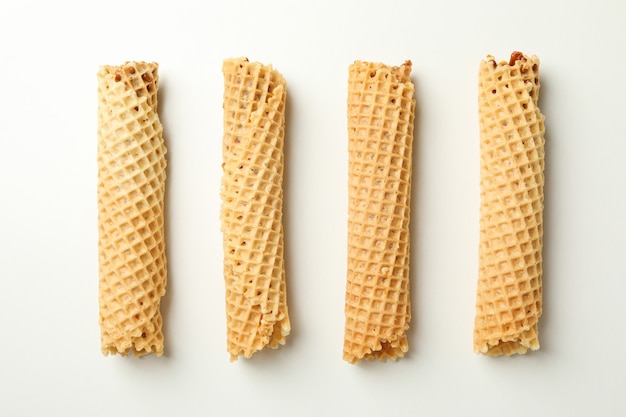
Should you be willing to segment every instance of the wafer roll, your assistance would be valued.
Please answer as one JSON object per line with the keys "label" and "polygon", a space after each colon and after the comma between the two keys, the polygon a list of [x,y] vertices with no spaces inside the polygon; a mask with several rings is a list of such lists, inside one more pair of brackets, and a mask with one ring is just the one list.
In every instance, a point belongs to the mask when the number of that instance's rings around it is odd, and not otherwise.
{"label": "wafer roll", "polygon": [[286,81],[274,68],[242,59],[226,59],[223,64],[224,90],[223,176],[221,186],[221,225],[223,236],[225,287],[226,291],[227,347],[232,362],[242,355],[247,358],[267,347],[276,348],[284,342],[291,329],[287,309],[282,216],[283,193],[284,139]]}
{"label": "wafer roll", "polygon": [[128,62],[120,66],[102,66],[98,72],[98,214],[99,236],[99,303],[102,353],[128,355],[132,350],[136,356],[153,353],[159,356],[163,353],[162,317],[160,311],[160,301],[165,292],[167,277],[164,232],[164,198],[166,174],[165,147],[157,109],[158,67],[156,63]]}
{"label": "wafer roll", "polygon": [[409,289],[409,232],[413,129],[415,104],[414,87],[410,79],[412,65],[409,60],[397,68],[382,64],[357,61],[349,67],[348,104],[349,197],[348,212],[348,256],[345,307],[345,331],[343,357],[350,364],[365,359],[394,360],[403,356],[408,350],[407,331],[411,316]]}
{"label": "wafer roll", "polygon": [[479,266],[474,334],[474,352],[495,356],[527,353],[528,349],[539,350],[538,329],[537,324],[542,312],[542,246],[544,186],[544,118],[538,107],[539,79],[539,59],[514,51],[509,62],[498,63],[490,56],[481,62],[479,73],[479,107],[481,168],[480,173],[481,192]]}

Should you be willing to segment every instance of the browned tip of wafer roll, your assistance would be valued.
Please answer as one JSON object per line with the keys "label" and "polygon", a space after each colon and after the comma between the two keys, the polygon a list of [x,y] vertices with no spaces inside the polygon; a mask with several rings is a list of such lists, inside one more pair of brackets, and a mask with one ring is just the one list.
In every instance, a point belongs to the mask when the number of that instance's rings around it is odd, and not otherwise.
{"label": "browned tip of wafer roll", "polygon": [[271,66],[249,61],[245,58],[226,59],[223,64],[224,86],[224,133],[222,146],[223,160],[221,223],[224,253],[224,275],[226,292],[227,348],[232,362],[240,356],[249,358],[256,352],[268,347],[275,348],[284,343],[290,331],[290,323],[287,309],[282,216],[283,192],[284,138],[286,83],[282,75]]}
{"label": "browned tip of wafer roll", "polygon": [[151,352],[160,356],[163,352],[162,319],[160,309],[160,301],[165,292],[167,277],[164,230],[164,200],[166,173],[166,149],[162,134],[162,128],[157,111],[158,63],[128,62],[119,66],[102,66],[97,73],[98,85],[98,212],[99,238],[99,303],[102,353],[127,355],[132,351],[137,357]]}
{"label": "browned tip of wafer roll", "polygon": [[474,352],[495,356],[519,354],[539,349],[538,320],[542,313],[542,253],[544,185],[544,117],[538,108],[539,78],[539,59],[534,56],[530,57],[520,52],[513,52],[509,60],[497,63],[491,55],[480,63],[478,90],[480,137],[480,185],[481,191],[479,265],[474,332]]}
{"label": "browned tip of wafer roll", "polygon": [[348,254],[343,359],[350,363],[356,363],[364,359],[393,360],[403,357],[408,350],[407,331],[411,316],[409,289],[409,246],[410,192],[412,165],[412,144],[415,101],[413,84],[410,80],[411,62],[407,60],[402,66],[390,66],[380,63],[357,61],[349,67],[348,90],[348,167],[349,171]]}

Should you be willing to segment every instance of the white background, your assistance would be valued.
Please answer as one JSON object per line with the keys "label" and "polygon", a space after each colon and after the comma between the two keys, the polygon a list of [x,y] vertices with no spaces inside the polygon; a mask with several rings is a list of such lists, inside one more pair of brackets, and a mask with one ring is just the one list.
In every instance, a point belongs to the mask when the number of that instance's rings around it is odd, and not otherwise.
{"label": "white background", "polygon": [[[12,1],[0,5],[0,416],[80,415],[85,416],[167,415],[298,416],[338,415],[605,416],[626,414],[626,219],[626,130],[625,126],[626,4],[621,0],[508,2],[497,0],[465,1],[227,1],[223,2],[157,1],[146,3],[116,0],[93,3],[58,0],[54,2]],[[347,214],[347,145],[346,112],[347,66],[357,58],[397,65],[411,58],[417,99],[412,211],[412,315],[409,356],[397,362],[350,365],[342,360]],[[160,63],[160,113],[168,146],[167,239],[169,282],[163,304],[167,355],[140,359],[101,356],[97,306],[96,71],[101,64],[119,65],[128,59]],[[515,357],[487,358],[473,354],[472,339],[477,264],[479,186],[477,99],[477,64],[488,53],[505,60],[514,49],[541,57],[540,106],[546,118],[544,314],[540,322],[541,351]],[[233,55],[273,64],[288,80],[284,213],[288,295],[293,330],[285,347],[230,364],[226,350],[219,201],[222,122],[222,60]]]}

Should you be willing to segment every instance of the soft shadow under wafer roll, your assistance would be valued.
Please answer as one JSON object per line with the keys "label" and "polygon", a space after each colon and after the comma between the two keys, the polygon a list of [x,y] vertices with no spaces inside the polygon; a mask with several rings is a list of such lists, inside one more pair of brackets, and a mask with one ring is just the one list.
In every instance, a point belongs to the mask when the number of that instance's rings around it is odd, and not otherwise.
{"label": "soft shadow under wafer roll", "polygon": [[162,319],[160,309],[161,298],[165,292],[167,276],[164,233],[164,200],[166,173],[165,147],[157,109],[158,67],[156,63],[129,62],[119,66],[102,66],[97,73],[98,85],[98,212],[99,238],[99,303],[102,353],[127,355],[132,351],[137,356],[152,353],[160,356],[163,352]]}
{"label": "soft shadow under wafer roll", "polygon": [[403,356],[408,350],[407,330],[411,319],[409,265],[409,231],[414,111],[415,107],[414,86],[410,79],[412,65],[410,61],[396,67],[378,63],[356,61],[349,67],[348,98],[348,161],[349,177],[347,282],[345,300],[345,327],[343,359],[352,364],[365,359],[394,360]]}
{"label": "soft shadow under wafer roll", "polygon": [[281,74],[270,66],[239,58],[225,60],[223,64],[224,94],[223,174],[221,186],[221,225],[223,237],[225,287],[226,291],[227,347],[232,362],[242,355],[247,358],[266,347],[275,348],[284,343],[290,331],[290,323],[287,308],[282,215],[283,196],[284,142],[286,83]]}
{"label": "soft shadow under wafer roll", "polygon": [[539,79],[539,59],[534,56],[530,57],[514,51],[509,62],[498,63],[490,56],[481,62],[479,71],[480,181],[481,186],[479,268],[474,333],[474,352],[495,356],[527,353],[528,349],[539,350],[538,320],[542,312],[542,251],[544,184],[544,118],[538,107]]}

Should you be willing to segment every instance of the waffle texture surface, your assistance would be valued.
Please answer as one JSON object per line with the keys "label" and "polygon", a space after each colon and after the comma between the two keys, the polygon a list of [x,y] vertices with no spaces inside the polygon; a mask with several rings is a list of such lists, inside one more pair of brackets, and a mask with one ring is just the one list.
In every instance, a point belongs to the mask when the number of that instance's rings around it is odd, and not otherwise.
{"label": "waffle texture surface", "polygon": [[167,274],[164,233],[164,199],[166,175],[166,150],[157,109],[158,67],[156,63],[128,62],[119,66],[102,66],[97,73],[98,87],[98,205],[99,249],[99,303],[101,338],[101,349],[104,354],[119,354],[125,356],[132,352],[137,356],[151,353],[162,356],[164,342],[160,304],[166,288]]}
{"label": "waffle texture surface", "polygon": [[225,287],[226,291],[227,347],[232,362],[241,356],[249,358],[256,352],[268,347],[275,348],[284,343],[290,331],[286,292],[282,214],[283,197],[284,143],[286,83],[282,75],[271,66],[241,58],[234,58],[223,61],[224,96],[223,175],[221,185],[221,223],[223,238]]}
{"label": "waffle texture surface", "polygon": [[363,359],[394,360],[403,357],[408,350],[407,331],[411,317],[409,266],[409,233],[413,130],[415,105],[414,86],[410,79],[412,65],[409,60],[400,66],[391,66],[380,63],[356,61],[349,67],[348,90],[348,188],[348,254],[345,305],[345,330],[343,350],[343,359],[350,363],[357,363]]}
{"label": "waffle texture surface", "polygon": [[542,258],[544,179],[544,117],[538,108],[539,80],[539,59],[535,56],[530,57],[514,51],[509,62],[497,63],[490,55],[481,62],[479,72],[480,178],[481,191],[479,265],[474,332],[474,352],[495,356],[520,354],[539,349],[538,320],[542,313]]}

